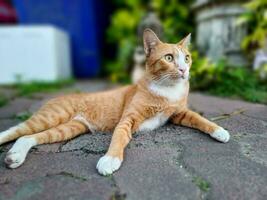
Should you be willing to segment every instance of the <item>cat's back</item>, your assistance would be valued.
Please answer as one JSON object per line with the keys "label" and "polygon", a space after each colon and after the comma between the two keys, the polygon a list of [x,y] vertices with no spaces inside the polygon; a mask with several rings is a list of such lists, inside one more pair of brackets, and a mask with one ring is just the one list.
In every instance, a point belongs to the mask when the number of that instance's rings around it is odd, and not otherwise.
{"label": "cat's back", "polygon": [[128,101],[133,97],[136,92],[136,85],[126,85],[128,86],[124,86],[109,90],[92,93],[84,93],[84,98],[87,101],[93,100],[94,101],[98,101],[101,103],[107,102],[110,105],[116,104],[120,102],[123,102]]}
{"label": "cat's back", "polygon": [[73,103],[81,103],[85,101],[94,101],[98,100],[100,101],[107,100],[111,101],[113,99],[119,100],[125,98],[129,97],[128,98],[134,94],[136,90],[136,85],[126,85],[128,86],[124,86],[108,90],[93,92],[81,92],[69,94],[62,95],[54,98],[49,101],[48,103],[52,103],[65,101],[69,101]]}

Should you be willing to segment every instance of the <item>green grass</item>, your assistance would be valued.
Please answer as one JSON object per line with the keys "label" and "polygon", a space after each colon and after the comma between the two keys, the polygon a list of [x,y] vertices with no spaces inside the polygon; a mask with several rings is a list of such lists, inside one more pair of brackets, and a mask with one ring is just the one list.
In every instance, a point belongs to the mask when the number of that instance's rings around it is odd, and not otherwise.
{"label": "green grass", "polygon": [[200,177],[195,177],[193,180],[193,181],[199,188],[201,190],[204,192],[208,192],[210,188],[210,184],[202,178]]}
{"label": "green grass", "polygon": [[2,107],[6,105],[9,101],[6,97],[2,96],[0,96],[0,107]]}
{"label": "green grass", "polygon": [[33,93],[42,92],[54,92],[65,87],[70,86],[74,83],[74,80],[72,79],[67,79],[69,80],[64,80],[53,82],[34,81],[33,82],[25,83],[19,83],[19,82],[11,86],[13,88],[17,90],[17,95],[20,96],[29,96],[33,94]]}
{"label": "green grass", "polygon": [[75,179],[82,181],[87,181],[87,178],[78,176],[72,173],[66,171],[62,171],[58,173],[53,173],[49,174],[51,173],[46,174],[46,177],[50,177],[61,176],[67,177]]}
{"label": "green grass", "polygon": [[115,191],[110,197],[109,199],[112,200],[125,200],[127,195],[126,194],[122,194],[118,191]]}
{"label": "green grass", "polygon": [[0,154],[4,152],[4,151],[3,147],[0,147]]}
{"label": "green grass", "polygon": [[83,177],[78,176],[74,174],[64,171],[61,172],[57,175],[61,175],[69,177],[83,181],[87,181],[87,179]]}
{"label": "green grass", "polygon": [[27,111],[26,112],[22,112],[15,115],[14,118],[15,119],[21,121],[25,121],[31,117],[32,115],[33,114]]}

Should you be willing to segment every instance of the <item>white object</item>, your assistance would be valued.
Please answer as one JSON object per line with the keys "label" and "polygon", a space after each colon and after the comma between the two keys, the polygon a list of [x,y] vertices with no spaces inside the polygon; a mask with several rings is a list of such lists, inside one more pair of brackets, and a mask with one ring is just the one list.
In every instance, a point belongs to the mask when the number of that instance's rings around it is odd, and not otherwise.
{"label": "white object", "polygon": [[168,118],[168,117],[165,116],[163,112],[161,112],[150,118],[145,120],[139,127],[139,131],[150,131],[155,129],[161,126],[167,122]]}
{"label": "white object", "polygon": [[221,127],[215,131],[213,132],[215,133],[210,134],[211,137],[219,141],[224,143],[228,142],[230,138],[230,134],[227,132],[229,131],[227,131]]}
{"label": "white object", "polygon": [[16,82],[19,76],[20,81],[31,81],[35,80],[48,81],[52,81],[69,78],[71,75],[70,48],[69,36],[64,32],[52,26],[0,26],[0,84],[8,84]]}
{"label": "white object", "polygon": [[267,63],[267,52],[262,49],[261,49],[257,51],[256,54],[255,58],[254,59],[253,65],[253,69],[256,70],[262,66],[262,65]]}
{"label": "white object", "polygon": [[8,166],[10,168],[16,168],[23,164],[27,155],[29,151],[33,146],[37,145],[37,140],[36,142],[35,138],[27,137],[23,137],[19,138],[8,152],[6,158],[5,157],[5,162]]}
{"label": "white object", "polygon": [[121,165],[122,161],[119,158],[106,155],[104,155],[104,156],[100,158],[98,162],[96,167],[97,169],[100,174],[105,176],[111,174],[115,171],[119,169]]}
{"label": "white object", "polygon": [[187,80],[180,80],[173,86],[163,86],[158,84],[154,82],[152,82],[149,86],[150,91],[159,96],[161,96],[167,98],[170,102],[174,102],[180,100],[186,94],[187,90],[185,84]]}

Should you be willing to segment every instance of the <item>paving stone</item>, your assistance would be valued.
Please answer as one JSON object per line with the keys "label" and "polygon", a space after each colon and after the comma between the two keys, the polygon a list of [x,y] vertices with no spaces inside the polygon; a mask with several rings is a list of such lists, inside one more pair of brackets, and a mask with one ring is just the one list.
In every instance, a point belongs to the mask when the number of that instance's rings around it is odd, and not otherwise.
{"label": "paving stone", "polygon": [[201,141],[194,137],[193,139],[180,141],[184,148],[184,151],[182,155],[182,159],[186,168],[192,171],[195,175],[203,177],[206,181],[210,183],[211,187],[210,193],[208,195],[208,199],[259,199],[266,199],[267,195],[267,189],[266,184],[267,180],[266,167],[255,162],[250,159],[248,159],[239,152],[239,144],[234,141],[224,144],[209,140],[203,140]]}
{"label": "paving stone", "polygon": [[60,151],[61,146],[65,143],[63,142],[57,142],[59,143],[49,144],[45,144],[34,147],[38,152],[55,152],[55,153]]}
{"label": "paving stone", "polygon": [[255,105],[255,107],[254,108],[249,110],[244,113],[244,115],[246,115],[250,117],[252,117],[256,119],[260,119],[266,122],[267,122],[267,106],[263,105]]}
{"label": "paving stone", "polygon": [[140,148],[132,148],[127,150],[125,162],[122,167],[114,176],[116,183],[121,190],[127,194],[127,199],[135,200],[142,199],[151,199],[155,200],[170,199],[201,199],[202,194],[199,188],[193,183],[191,175],[187,174],[182,167],[181,169],[178,161],[180,149],[165,146],[161,147],[156,146],[148,149]]}
{"label": "paving stone", "polygon": [[11,127],[16,125],[20,122],[19,120],[9,119],[0,119],[0,132],[4,131]]}
{"label": "paving stone", "polygon": [[262,134],[264,135],[256,135],[252,136],[250,135],[246,135],[242,137],[239,139],[239,143],[241,147],[241,153],[248,158],[253,160],[257,162],[266,166],[267,168],[267,153],[266,155],[267,149],[267,134]]}
{"label": "paving stone", "polygon": [[63,174],[64,175],[55,175],[47,177],[42,177],[34,179],[24,182],[20,184],[10,186],[10,184],[5,184],[0,190],[4,190],[4,192],[0,194],[0,200],[16,199],[47,200],[55,200],[78,199],[91,199],[95,200],[102,199],[108,199],[112,196],[115,191],[112,185],[111,181],[104,180],[104,178],[93,178],[88,181],[81,180],[78,178]]}
{"label": "paving stone", "polygon": [[63,152],[68,151],[72,151],[81,150],[84,152],[92,154],[104,154],[108,148],[109,144],[111,140],[111,133],[91,133],[93,134],[88,133],[76,138],[77,139],[72,140],[64,145],[62,146],[61,151]]}
{"label": "paving stone", "polygon": [[16,95],[16,90],[6,87],[0,87],[0,96],[3,96],[8,99],[14,99],[12,98],[16,97],[17,93]]}
{"label": "paving stone", "polygon": [[120,85],[114,84],[109,83],[111,82],[100,80],[92,80],[88,81],[80,81],[74,84],[70,89],[79,91],[88,92],[92,92],[101,91],[118,87]]}
{"label": "paving stone", "polygon": [[233,116],[229,118],[223,120],[217,121],[215,122],[217,123],[226,129],[229,130],[230,133],[234,135],[239,133],[256,134],[266,134],[267,132],[267,123],[263,121],[259,120],[249,117],[243,115],[239,115],[237,116]]}
{"label": "paving stone", "polygon": [[117,189],[114,185],[114,181],[109,178],[103,177],[97,174],[95,167],[98,156],[81,154],[79,155],[71,153],[35,153],[33,152],[28,155],[27,161],[20,167],[14,170],[6,169],[3,164],[4,155],[0,155],[1,164],[0,165],[0,175],[1,173],[0,182],[0,199],[54,199],[109,199]]}
{"label": "paving stone", "polygon": [[262,109],[267,110],[266,106],[259,104],[255,104],[238,100],[234,100],[223,98],[206,95],[198,93],[191,93],[189,96],[189,104],[192,109],[197,111],[201,113],[208,114],[209,116],[213,115],[219,115],[228,113],[228,114],[241,109],[248,113],[253,112],[254,109]]}
{"label": "paving stone", "polygon": [[51,98],[58,96],[56,95],[52,95],[50,96],[49,94],[49,96],[43,99],[37,101],[30,106],[28,110],[29,110],[29,112],[33,113],[39,110],[41,107],[42,106],[50,99],[53,99]]}
{"label": "paving stone", "polygon": [[5,106],[0,108],[0,119],[7,118],[12,118],[17,114],[23,112],[28,111],[28,110],[37,100],[30,99],[26,98],[17,98],[9,103],[9,104]]}

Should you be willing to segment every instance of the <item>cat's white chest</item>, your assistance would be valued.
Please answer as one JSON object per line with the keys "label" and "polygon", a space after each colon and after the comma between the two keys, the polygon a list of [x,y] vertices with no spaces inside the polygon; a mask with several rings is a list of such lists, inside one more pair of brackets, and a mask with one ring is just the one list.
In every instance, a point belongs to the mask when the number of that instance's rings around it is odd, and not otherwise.
{"label": "cat's white chest", "polygon": [[139,127],[139,131],[143,131],[147,130],[145,131],[153,130],[161,126],[166,123],[166,122],[168,119],[168,117],[163,114],[165,113],[159,113],[154,116],[144,121]]}
{"label": "cat's white chest", "polygon": [[185,96],[187,91],[187,89],[186,84],[187,80],[183,80],[181,81],[180,81],[176,84],[173,86],[162,86],[152,82],[149,86],[149,90],[153,93],[160,96],[167,98],[170,102],[175,102],[179,100]]}

